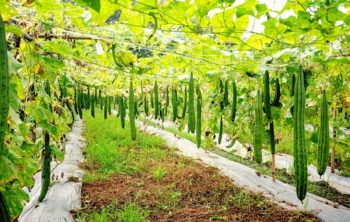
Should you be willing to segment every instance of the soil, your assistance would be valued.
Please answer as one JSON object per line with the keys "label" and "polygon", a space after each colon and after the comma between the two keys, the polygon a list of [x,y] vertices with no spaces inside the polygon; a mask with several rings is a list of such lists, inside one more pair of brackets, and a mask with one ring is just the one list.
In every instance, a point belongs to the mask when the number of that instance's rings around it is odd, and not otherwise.
{"label": "soil", "polygon": [[312,214],[302,212],[290,211],[280,207],[260,195],[251,193],[235,186],[233,182],[227,177],[220,175],[217,169],[205,166],[190,160],[171,155],[171,158],[161,162],[154,162],[150,163],[149,169],[155,166],[167,169],[167,174],[160,179],[156,180],[152,173],[146,171],[137,175],[131,175],[114,174],[110,179],[86,183],[83,184],[82,193],[83,206],[84,212],[98,211],[103,208],[112,204],[121,209],[124,205],[130,202],[135,202],[140,207],[149,211],[148,221],[157,221],[161,222],[170,221],[194,221],[198,222],[211,221],[286,221],[290,222],[295,221],[321,221]]}

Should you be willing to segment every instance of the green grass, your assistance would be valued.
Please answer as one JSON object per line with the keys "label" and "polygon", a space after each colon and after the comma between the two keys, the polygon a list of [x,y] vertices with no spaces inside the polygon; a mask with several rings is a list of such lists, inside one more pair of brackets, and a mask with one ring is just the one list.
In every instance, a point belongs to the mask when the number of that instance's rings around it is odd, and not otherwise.
{"label": "green grass", "polygon": [[121,128],[119,119],[114,116],[109,116],[107,120],[104,120],[101,112],[97,111],[95,119],[90,116],[88,112],[85,112],[84,118],[86,126],[84,135],[87,140],[87,145],[85,150],[87,162],[96,164],[96,170],[87,173],[84,179],[86,181],[92,181],[100,179],[106,179],[115,173],[119,173],[129,175],[135,175],[145,169],[146,161],[155,160],[163,160],[166,156],[166,149],[159,149],[159,147],[165,147],[164,141],[157,137],[143,134],[138,132],[137,140],[132,142],[128,123],[126,123],[125,130]]}
{"label": "green grass", "polygon": [[130,222],[142,222],[147,221],[148,213],[148,212],[144,210],[137,206],[137,204],[130,202],[123,207],[125,208],[119,209],[115,205],[111,204],[103,208],[99,211],[97,211],[86,213],[79,214],[77,219],[81,222],[85,222],[89,221],[94,222],[105,222],[109,221]]}

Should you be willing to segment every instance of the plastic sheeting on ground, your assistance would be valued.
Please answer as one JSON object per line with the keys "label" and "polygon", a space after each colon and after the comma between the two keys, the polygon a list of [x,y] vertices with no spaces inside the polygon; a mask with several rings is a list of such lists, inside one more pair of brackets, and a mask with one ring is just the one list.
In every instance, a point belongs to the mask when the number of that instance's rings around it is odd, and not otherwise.
{"label": "plastic sheeting on ground", "polygon": [[29,192],[30,201],[25,206],[19,219],[20,222],[73,222],[74,220],[70,212],[72,210],[81,209],[81,192],[83,171],[79,167],[79,165],[83,159],[82,149],[85,145],[85,141],[82,137],[83,121],[77,120],[74,125],[71,132],[67,136],[68,141],[65,146],[64,160],[60,163],[51,162],[51,181],[52,183],[43,202],[38,203],[38,199],[41,189],[41,172],[36,173],[34,177],[35,181],[34,187]]}

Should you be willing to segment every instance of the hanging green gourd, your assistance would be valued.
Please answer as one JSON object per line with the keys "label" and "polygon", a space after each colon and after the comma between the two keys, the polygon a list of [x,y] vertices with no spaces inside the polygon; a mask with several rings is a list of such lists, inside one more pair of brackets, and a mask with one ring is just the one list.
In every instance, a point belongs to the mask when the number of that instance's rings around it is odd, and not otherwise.
{"label": "hanging green gourd", "polygon": [[202,111],[202,94],[198,85],[197,88],[197,116],[196,121],[197,119],[196,130],[196,137],[197,147],[199,148],[201,145],[201,125],[202,117],[201,119]]}
{"label": "hanging green gourd", "polygon": [[112,97],[108,97],[108,114],[111,115],[112,113]]}
{"label": "hanging green gourd", "polygon": [[218,140],[218,144],[221,144],[222,140],[223,130],[223,119],[222,114],[221,112],[220,119],[219,131]]}
{"label": "hanging green gourd", "polygon": [[136,97],[135,98],[134,106],[135,112],[135,119],[139,116],[138,105],[138,101]]}
{"label": "hanging green gourd", "polygon": [[134,93],[132,78],[130,78],[129,95],[129,120],[130,124],[131,138],[132,140],[136,140],[136,131],[135,120],[135,116]]}
{"label": "hanging green gourd", "polygon": [[51,158],[50,139],[50,136],[48,132],[46,131],[45,130],[44,137],[44,145],[43,156],[44,158],[42,170],[42,178],[41,191],[39,196],[38,201],[41,202],[43,201],[47,193],[50,183],[50,178],[51,178],[50,174],[51,170],[50,166]]}
{"label": "hanging green gourd", "polygon": [[[41,202],[43,201],[46,195],[49,188],[51,175],[50,177],[51,169],[50,165],[51,161],[51,154],[50,141],[50,137],[49,133],[46,129],[44,132],[44,142],[43,157],[44,159],[42,163],[42,174],[41,176],[42,180],[41,187],[41,191],[39,196],[38,201]],[[51,94],[50,85],[48,81],[46,81],[44,86],[46,94],[51,98]],[[53,111],[52,108],[51,101],[50,101],[48,106],[51,112]]]}
{"label": "hanging green gourd", "polygon": [[182,115],[182,119],[185,119],[186,115],[187,105],[187,87],[185,86],[184,101],[184,103]]}
{"label": "hanging green gourd", "polygon": [[224,86],[221,79],[219,79],[219,94],[221,99],[220,102],[220,107],[221,111],[223,110],[225,106],[223,92],[224,94]]}
{"label": "hanging green gourd", "polygon": [[82,105],[83,101],[82,103],[83,98],[82,100],[83,95],[82,94],[81,89],[78,89],[78,111],[80,119],[84,118],[83,117],[83,110],[82,112],[83,104]]}
{"label": "hanging green gourd", "polygon": [[91,116],[94,118],[95,118],[95,100],[96,99],[92,98],[91,103],[91,110],[90,108],[91,112]]}
{"label": "hanging green gourd", "polygon": [[280,101],[281,93],[280,89],[279,78],[276,78],[275,87],[275,96],[273,102],[272,101],[271,105],[276,107],[279,106],[280,102],[278,101]]}
{"label": "hanging green gourd", "polygon": [[124,130],[125,127],[125,119],[126,111],[125,102],[123,97],[121,97],[120,100],[120,110],[121,126]]}
{"label": "hanging green gourd", "polygon": [[108,113],[108,96],[105,96],[104,99],[104,119],[107,119]]}
{"label": "hanging green gourd", "polygon": [[[9,111],[9,72],[7,52],[7,44],[6,40],[4,24],[0,13],[0,68],[1,66],[0,75],[0,93],[1,97],[0,102],[0,155],[4,149],[4,145],[5,135],[7,131],[7,119]],[[6,222],[10,222],[11,220],[10,214],[7,205],[6,201],[1,192],[0,193],[0,221]]]}
{"label": "hanging green gourd", "polygon": [[154,94],[153,90],[150,94],[151,98],[151,108],[154,108],[154,103],[153,92]]}
{"label": "hanging green gourd", "polygon": [[320,123],[318,147],[318,173],[321,177],[323,175],[327,167],[329,154],[329,145],[330,135],[329,124],[328,107],[326,95],[326,91],[324,89],[322,92],[321,117],[320,118],[321,125]]}
{"label": "hanging green gourd", "polygon": [[230,118],[232,123],[234,123],[236,117],[237,101],[237,89],[235,81],[233,81],[232,86],[232,99],[231,114]]}
{"label": "hanging green gourd", "polygon": [[225,107],[229,105],[228,90],[228,80],[225,81],[224,94],[224,105]]}
{"label": "hanging green gourd", "polygon": [[172,111],[173,117],[173,122],[175,122],[177,118],[177,104],[178,106],[177,97],[177,92],[175,88],[173,88],[172,91],[172,103],[173,113]]}
{"label": "hanging green gourd", "polygon": [[275,180],[275,140],[274,127],[274,123],[272,117],[271,107],[270,100],[270,91],[269,72],[267,71],[265,71],[264,76],[264,100],[265,110],[269,125],[270,146],[271,147],[272,161],[271,170],[272,168],[272,178],[274,182]]}
{"label": "hanging green gourd", "polygon": [[155,108],[154,112],[155,110],[155,119],[158,119],[159,113],[159,103],[158,92],[158,88],[157,79],[154,84],[154,97],[155,101],[154,102]]}
{"label": "hanging green gourd", "polygon": [[263,125],[263,117],[262,102],[260,90],[258,90],[257,95],[255,109],[255,116],[254,135],[254,156],[257,163],[261,163],[262,161],[262,144],[263,130],[264,132]]}
{"label": "hanging green gourd", "polygon": [[295,172],[296,188],[297,196],[299,200],[303,201],[306,195],[307,189],[307,179],[308,175],[307,168],[307,157],[305,139],[304,125],[305,105],[305,99],[304,78],[303,71],[301,65],[298,72],[295,83],[294,98],[294,159],[294,168]]}
{"label": "hanging green gourd", "polygon": [[94,87],[94,101],[95,99],[94,104],[96,105],[98,102],[98,96],[97,87]]}
{"label": "hanging green gourd", "polygon": [[144,95],[144,109],[146,116],[149,116],[149,110],[148,97],[146,93]]}
{"label": "hanging green gourd", "polygon": [[195,115],[194,98],[194,83],[193,74],[191,73],[189,84],[189,97],[188,112],[189,116],[188,123],[188,131],[192,133],[196,132],[195,131]]}
{"label": "hanging green gourd", "polygon": [[167,116],[169,104],[169,86],[167,86],[166,89],[166,100],[165,111],[164,116]]}
{"label": "hanging green gourd", "polygon": [[74,87],[74,109],[76,114],[78,115],[79,114],[78,109],[78,100],[77,87]]}
{"label": "hanging green gourd", "polygon": [[90,91],[90,86],[87,86],[87,90],[88,92],[87,91],[86,105],[85,103],[86,107],[84,108],[89,109],[90,109],[91,98]]}

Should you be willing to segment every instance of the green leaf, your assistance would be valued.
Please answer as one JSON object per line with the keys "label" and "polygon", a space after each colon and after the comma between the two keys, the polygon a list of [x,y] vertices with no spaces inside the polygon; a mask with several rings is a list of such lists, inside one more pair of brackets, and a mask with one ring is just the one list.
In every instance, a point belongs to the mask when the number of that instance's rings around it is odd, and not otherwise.
{"label": "green leaf", "polygon": [[100,12],[101,5],[100,4],[100,0],[76,0],[77,3],[83,6],[86,6],[96,11],[96,12]]}

